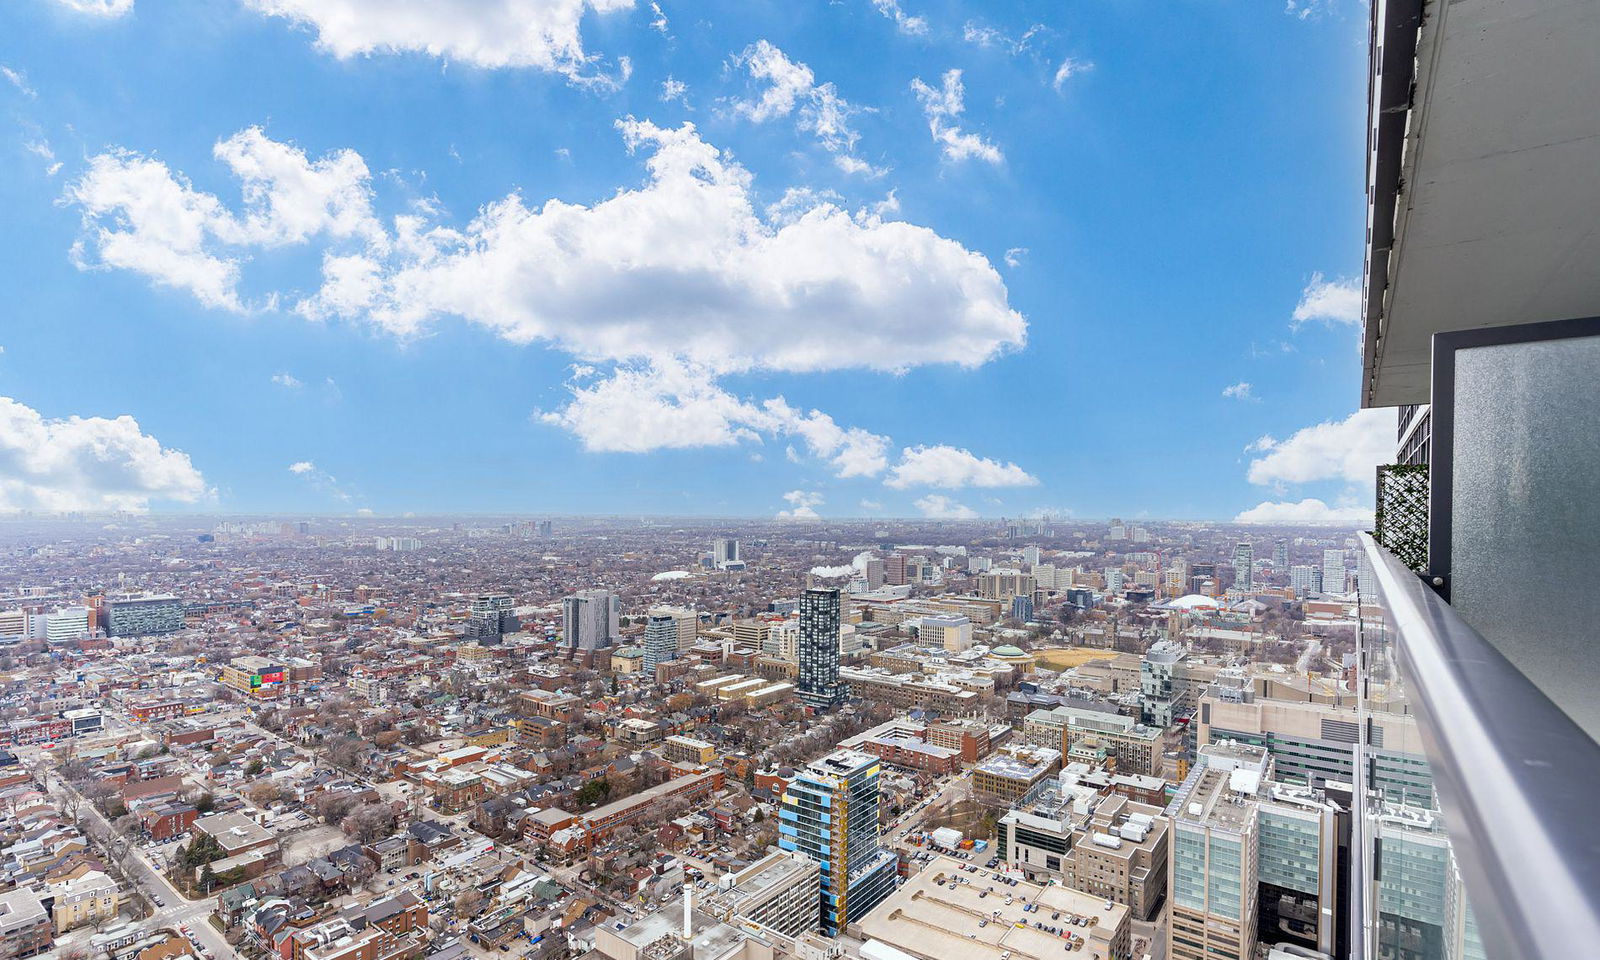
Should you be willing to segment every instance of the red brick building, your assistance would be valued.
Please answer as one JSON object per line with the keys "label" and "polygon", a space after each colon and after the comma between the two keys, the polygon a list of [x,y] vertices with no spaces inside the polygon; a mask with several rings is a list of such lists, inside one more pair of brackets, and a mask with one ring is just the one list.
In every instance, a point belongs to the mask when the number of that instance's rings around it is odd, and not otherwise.
{"label": "red brick building", "polygon": [[199,815],[195,807],[188,803],[175,801],[156,804],[137,812],[143,830],[152,840],[163,841],[186,835]]}
{"label": "red brick building", "polygon": [[146,722],[180,716],[186,711],[183,702],[168,700],[162,701],[150,700],[129,704],[128,711],[133,720],[140,722]]}
{"label": "red brick building", "polygon": [[913,739],[898,737],[869,738],[857,747],[862,751],[878,757],[887,765],[937,775],[944,775],[958,771],[961,767],[961,755],[958,751]]}
{"label": "red brick building", "polygon": [[987,725],[977,721],[967,720],[955,720],[930,723],[926,729],[926,738],[928,743],[959,751],[963,763],[972,764],[986,757],[992,748]]}
{"label": "red brick building", "polygon": [[620,826],[650,817],[654,811],[674,801],[693,802],[707,798],[724,788],[724,774],[720,767],[668,780],[664,783],[595,809],[584,818],[591,839],[603,839]]}

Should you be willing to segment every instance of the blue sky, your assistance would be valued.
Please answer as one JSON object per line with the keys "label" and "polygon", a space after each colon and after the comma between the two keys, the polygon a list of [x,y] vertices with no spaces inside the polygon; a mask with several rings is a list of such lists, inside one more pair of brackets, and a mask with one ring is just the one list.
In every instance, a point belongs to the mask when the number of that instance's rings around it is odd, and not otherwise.
{"label": "blue sky", "polygon": [[1071,514],[1360,523],[1372,470],[1392,436],[1393,414],[1356,412],[1366,24],[1360,4],[1135,0],[991,4],[930,0],[813,2],[232,0],[18,0],[0,8],[0,277],[7,292],[0,341],[0,511],[104,508],[286,513],[439,511],[867,516]]}

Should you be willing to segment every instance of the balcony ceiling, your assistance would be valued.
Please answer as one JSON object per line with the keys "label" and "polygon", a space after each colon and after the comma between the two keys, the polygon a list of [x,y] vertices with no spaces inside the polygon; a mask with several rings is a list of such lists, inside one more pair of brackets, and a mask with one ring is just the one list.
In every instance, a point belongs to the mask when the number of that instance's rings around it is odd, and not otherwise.
{"label": "balcony ceiling", "polygon": [[[1428,402],[1431,336],[1439,331],[1600,315],[1600,3],[1582,0],[1435,0],[1426,4],[1417,45],[1416,87],[1407,123],[1376,127],[1373,168],[1382,171],[1386,151],[1399,175],[1392,251],[1369,249],[1364,341],[1363,406]],[[1406,95],[1403,70],[1389,69],[1390,103]],[[1380,219],[1385,188],[1381,171],[1376,177],[1374,219]],[[1370,243],[1382,244],[1385,231],[1379,227]]]}

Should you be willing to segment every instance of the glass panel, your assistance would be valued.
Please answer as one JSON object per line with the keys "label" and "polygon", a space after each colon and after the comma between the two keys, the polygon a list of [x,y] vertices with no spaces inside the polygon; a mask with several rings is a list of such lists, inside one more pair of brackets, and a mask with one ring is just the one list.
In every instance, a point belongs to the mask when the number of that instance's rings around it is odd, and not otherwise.
{"label": "glass panel", "polygon": [[1455,861],[1446,821],[1440,811],[1419,730],[1406,696],[1407,684],[1396,655],[1397,638],[1387,611],[1370,578],[1362,577],[1358,586],[1363,670],[1357,680],[1365,795],[1354,799],[1363,822],[1363,849],[1352,852],[1366,863],[1367,889],[1358,892],[1367,905],[1367,955],[1382,960],[1456,960],[1482,953]]}
{"label": "glass panel", "polygon": [[1600,567],[1594,563],[1594,543],[1600,531],[1600,443],[1595,442],[1600,416],[1600,390],[1594,389],[1600,365],[1600,335],[1457,349],[1455,356],[1455,391],[1451,497],[1451,603],[1460,615],[1593,737],[1600,738],[1600,699],[1592,694],[1600,680],[1600,659],[1593,655],[1595,597],[1600,595]]}

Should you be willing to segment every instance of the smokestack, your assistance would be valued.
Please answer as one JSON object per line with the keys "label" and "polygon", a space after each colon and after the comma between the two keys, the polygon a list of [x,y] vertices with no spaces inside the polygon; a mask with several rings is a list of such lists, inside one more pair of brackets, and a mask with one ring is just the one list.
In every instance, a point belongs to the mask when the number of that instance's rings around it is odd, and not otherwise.
{"label": "smokestack", "polygon": [[682,940],[688,941],[692,939],[692,931],[691,916],[693,887],[686,883],[684,887]]}

